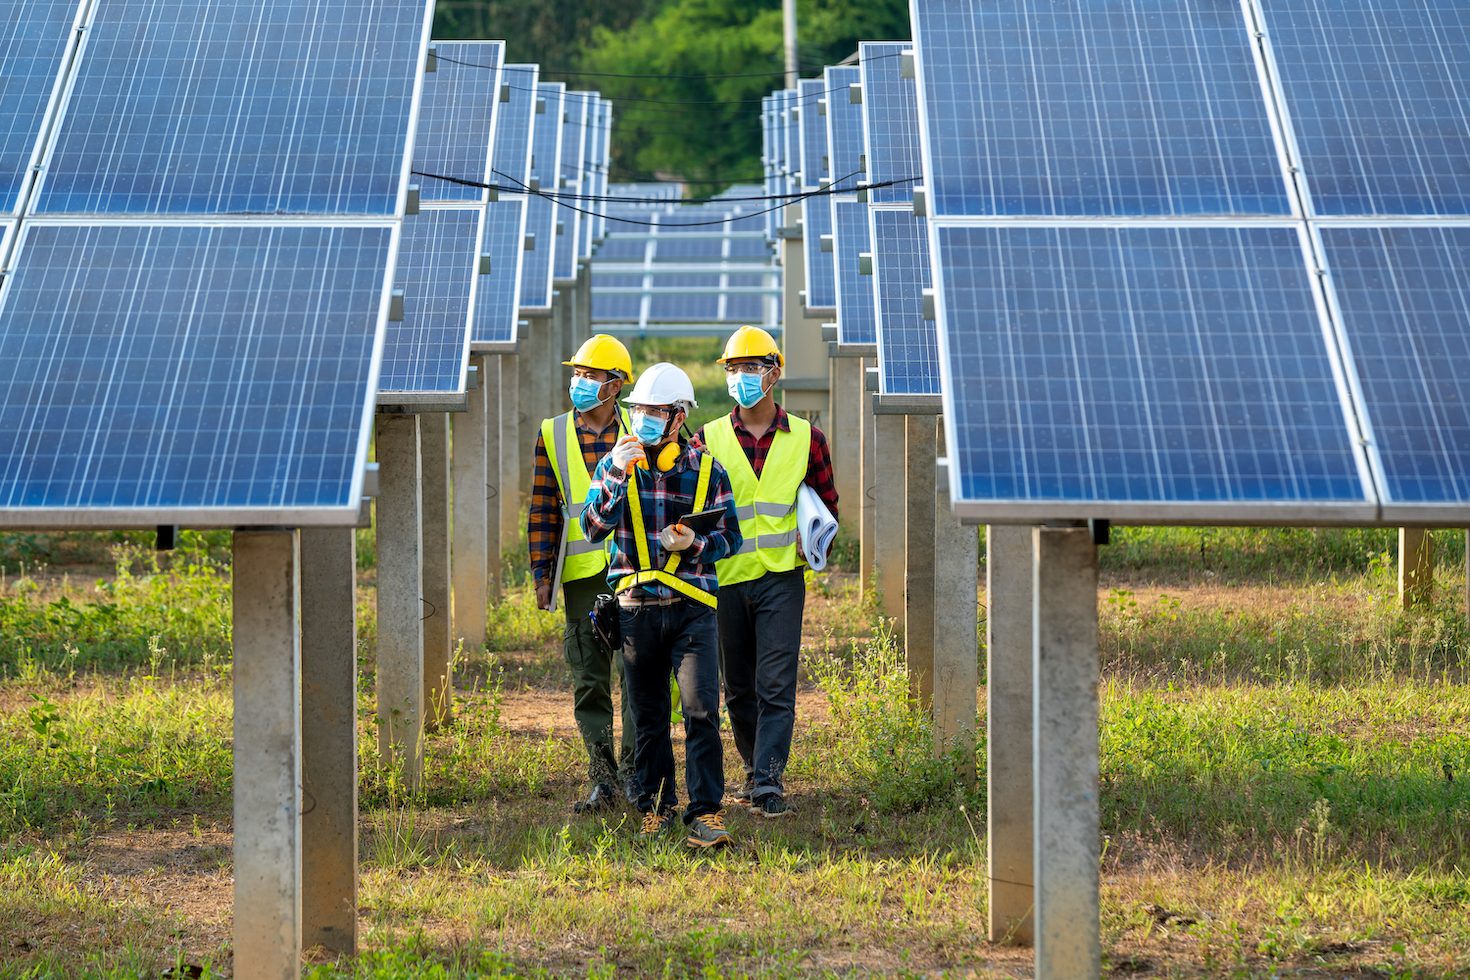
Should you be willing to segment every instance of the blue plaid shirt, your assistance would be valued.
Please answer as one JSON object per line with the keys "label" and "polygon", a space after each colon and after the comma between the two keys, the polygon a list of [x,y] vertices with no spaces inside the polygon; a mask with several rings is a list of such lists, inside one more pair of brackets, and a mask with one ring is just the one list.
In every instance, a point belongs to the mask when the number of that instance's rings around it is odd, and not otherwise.
{"label": "blue plaid shirt", "polygon": [[[626,506],[628,474],[613,465],[610,453],[596,467],[580,521],[585,539],[597,542],[613,536],[607,579],[610,589],[623,577],[639,570],[631,516]],[[692,512],[699,474],[700,454],[688,445],[671,470],[663,473],[635,467],[635,472],[652,567],[663,568],[670,555],[658,544],[658,531]],[[704,509],[723,508],[726,513],[714,531],[707,535],[695,534],[692,546],[685,551],[676,572],[677,577],[712,594],[718,589],[715,562],[737,552],[742,543],[733,491],[725,468],[717,461],[713,462]],[[661,598],[671,595],[673,590],[662,584],[651,583],[640,587]]]}

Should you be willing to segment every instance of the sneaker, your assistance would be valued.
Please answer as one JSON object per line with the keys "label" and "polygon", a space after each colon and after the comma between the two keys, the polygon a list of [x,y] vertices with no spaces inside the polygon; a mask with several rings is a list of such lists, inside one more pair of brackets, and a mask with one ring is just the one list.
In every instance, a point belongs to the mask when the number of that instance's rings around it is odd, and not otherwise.
{"label": "sneaker", "polygon": [[628,776],[623,781],[623,791],[627,801],[630,806],[637,807],[641,793],[640,784],[636,776]]}
{"label": "sneaker", "polygon": [[646,811],[643,816],[643,822],[638,836],[640,840],[652,840],[661,835],[673,825],[675,817],[674,811],[670,810],[661,814],[654,811]]}
{"label": "sneaker", "polygon": [[723,809],[713,814],[704,814],[697,817],[688,826],[688,835],[686,843],[690,848],[701,849],[732,845],[733,838],[729,831],[725,829],[723,820],[725,812]]}
{"label": "sneaker", "polygon": [[732,794],[732,798],[738,806],[750,806],[755,784],[753,777],[747,777],[741,789]]}
{"label": "sneaker", "polygon": [[750,811],[752,815],[770,819],[784,818],[792,815],[794,811],[779,794],[768,794],[753,802]]}
{"label": "sneaker", "polygon": [[600,783],[595,786],[586,800],[574,802],[572,809],[574,813],[581,814],[602,811],[612,809],[617,804],[617,794],[614,788],[604,783]]}

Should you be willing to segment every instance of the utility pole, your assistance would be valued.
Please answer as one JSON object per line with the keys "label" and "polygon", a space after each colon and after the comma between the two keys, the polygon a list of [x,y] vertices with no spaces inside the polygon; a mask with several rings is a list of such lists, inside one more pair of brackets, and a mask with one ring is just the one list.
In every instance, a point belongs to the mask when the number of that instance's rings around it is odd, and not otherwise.
{"label": "utility pole", "polygon": [[796,0],[783,0],[784,41],[785,55],[785,88],[794,90],[798,87],[799,77],[799,68],[796,19]]}

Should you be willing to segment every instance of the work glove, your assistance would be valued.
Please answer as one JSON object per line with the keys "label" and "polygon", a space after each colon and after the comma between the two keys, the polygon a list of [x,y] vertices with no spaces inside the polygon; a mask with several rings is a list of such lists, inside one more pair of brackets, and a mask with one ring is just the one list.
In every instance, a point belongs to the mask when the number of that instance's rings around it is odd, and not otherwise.
{"label": "work glove", "polygon": [[681,552],[689,548],[694,543],[694,534],[693,530],[681,524],[667,525],[659,532],[659,542],[664,549],[671,552]]}
{"label": "work glove", "polygon": [[624,435],[617,442],[611,452],[612,465],[626,473],[630,470],[631,465],[638,461],[646,461],[646,455],[636,436],[630,435]]}

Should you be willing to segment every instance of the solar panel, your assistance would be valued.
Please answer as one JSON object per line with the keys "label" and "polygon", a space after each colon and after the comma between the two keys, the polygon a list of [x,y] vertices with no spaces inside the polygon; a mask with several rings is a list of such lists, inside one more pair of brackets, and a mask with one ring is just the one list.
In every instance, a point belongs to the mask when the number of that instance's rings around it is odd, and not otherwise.
{"label": "solar panel", "polygon": [[420,186],[422,201],[484,201],[486,192],[482,188],[421,176],[429,172],[476,183],[494,183],[489,167],[490,147],[501,82],[501,70],[505,41],[437,42],[437,71],[426,74],[421,98],[414,149],[414,179]]}
{"label": "solar panel", "polygon": [[887,184],[871,188],[868,195],[871,203],[912,202],[914,188],[922,172],[916,81],[900,77],[901,53],[912,48],[910,43],[864,42],[859,44],[866,172],[868,184]]}
{"label": "solar panel", "polygon": [[521,197],[503,196],[499,202],[487,205],[485,228],[481,250],[490,257],[492,271],[479,277],[472,328],[472,349],[479,351],[514,352],[516,343],[525,220],[526,200]]}
{"label": "solar panel", "polygon": [[[555,189],[575,195],[580,193],[581,160],[585,151],[588,105],[592,94],[584,92],[568,92],[564,101],[564,118],[560,158],[559,177]],[[576,264],[582,216],[578,210],[586,205],[574,197],[567,202],[573,207],[559,207],[557,220],[565,226],[563,233],[555,237],[554,278],[573,279],[577,276]]]}
{"label": "solar panel", "polygon": [[378,361],[375,345],[386,317],[387,271],[396,243],[392,223],[329,225],[303,222],[83,224],[27,221],[0,298],[0,524],[38,526],[219,525],[352,523],[358,510]]}
{"label": "solar panel", "polygon": [[11,2],[0,4],[0,82],[0,192],[5,213],[17,214],[29,177],[40,156],[43,127],[59,95],[63,68],[75,39],[83,6],[75,0],[59,2]]}
{"label": "solar panel", "polygon": [[535,124],[539,120],[535,112],[539,66],[532,64],[505,65],[502,74],[502,91],[508,100],[499,104],[492,157],[492,172],[497,174],[503,189],[512,190],[526,186],[530,178],[531,143]]}
{"label": "solar panel", "polygon": [[874,309],[881,393],[937,395],[941,392],[936,322],[923,319],[923,290],[932,286],[927,226],[924,218],[913,216],[911,207],[887,207],[869,208],[873,261]]}
{"label": "solar panel", "polygon": [[[529,196],[526,222],[526,235],[534,235],[535,247],[524,255],[520,302],[523,308],[550,308],[552,299],[556,227],[561,218],[561,208],[548,197],[533,194]],[[549,191],[556,188],[562,131],[560,123],[565,87],[565,83],[541,83],[536,87],[545,104],[544,114],[540,114],[532,143],[532,180],[540,180],[540,186]]]}
{"label": "solar panel", "polygon": [[[581,167],[582,173],[582,193],[587,198],[578,204],[584,211],[597,213],[602,205],[597,199],[602,194],[599,188],[600,168],[600,146],[604,136],[604,125],[602,121],[603,104],[597,92],[592,92],[588,100],[588,122]],[[578,223],[578,256],[591,257],[593,250],[594,214],[583,214]]]}
{"label": "solar panel", "polygon": [[406,403],[405,394],[463,393],[471,331],[470,319],[477,284],[484,207],[466,208],[427,207],[403,220],[394,284],[404,291],[404,317],[388,324],[379,385],[380,403]]}
{"label": "solar panel", "polygon": [[[610,137],[614,122],[613,107],[611,102],[605,101],[603,105],[604,124],[603,135],[600,141],[600,165],[598,175],[598,196],[606,196],[608,192],[610,161]],[[599,214],[596,224],[595,237],[601,239],[607,232],[606,203],[600,203],[597,209]]]}
{"label": "solar panel", "polygon": [[1470,15],[1470,8],[1456,0],[1302,0],[1291,4],[1263,3],[1266,32],[1314,213],[1324,215],[1462,215],[1470,213]]}
{"label": "solar panel", "polygon": [[828,67],[825,72],[827,134],[830,181],[835,189],[856,189],[861,178],[860,156],[864,153],[862,105],[849,102],[849,85],[859,83],[862,76],[858,67]]}
{"label": "solar panel", "polygon": [[400,212],[432,3],[428,0],[398,0],[369,4],[332,0],[198,3],[193,0],[105,0],[94,7],[42,176],[34,212],[49,214],[78,213],[136,214],[191,213],[394,215]]}
{"label": "solar panel", "polygon": [[[833,264],[833,253],[820,250],[822,238],[832,233],[832,213],[829,197],[822,196],[802,199],[806,304],[810,308],[836,308],[836,288]],[[831,176],[823,167],[828,155],[826,117],[818,112],[818,100],[825,97],[826,83],[824,79],[807,79],[798,83],[801,108],[799,137],[802,180],[802,191],[815,191]]]}
{"label": "solar panel", "polygon": [[1255,46],[1240,4],[1215,0],[1119,0],[1105,5],[1043,4],[1020,0],[914,0],[913,13],[920,95],[924,108],[932,215],[1287,215],[1294,212],[1261,86]]}
{"label": "solar panel", "polygon": [[834,220],[834,264],[837,289],[836,302],[839,344],[848,345],[871,345],[876,343],[876,328],[872,279],[859,273],[859,254],[870,251],[867,204],[835,197],[832,201]]}
{"label": "solar panel", "polygon": [[819,100],[825,98],[826,82],[822,79],[806,79],[800,81],[798,90],[800,109],[799,132],[799,168],[802,174],[802,185],[813,189],[830,177],[824,165],[827,154],[826,116],[819,112]]}
{"label": "solar panel", "polygon": [[1350,424],[1345,392],[1337,382],[1324,319],[1307,266],[1303,231],[1295,226],[1010,226],[937,226],[937,272],[944,323],[941,364],[957,514],[988,519],[1029,519],[1058,513],[1151,521],[1231,518],[1281,523],[1306,518],[1369,521],[1377,514],[1366,466]]}
{"label": "solar panel", "polygon": [[783,167],[784,179],[781,194],[799,192],[801,163],[800,154],[800,104],[798,90],[794,89],[786,89],[783,93],[785,100],[785,108],[783,112],[780,137],[783,145]]}

